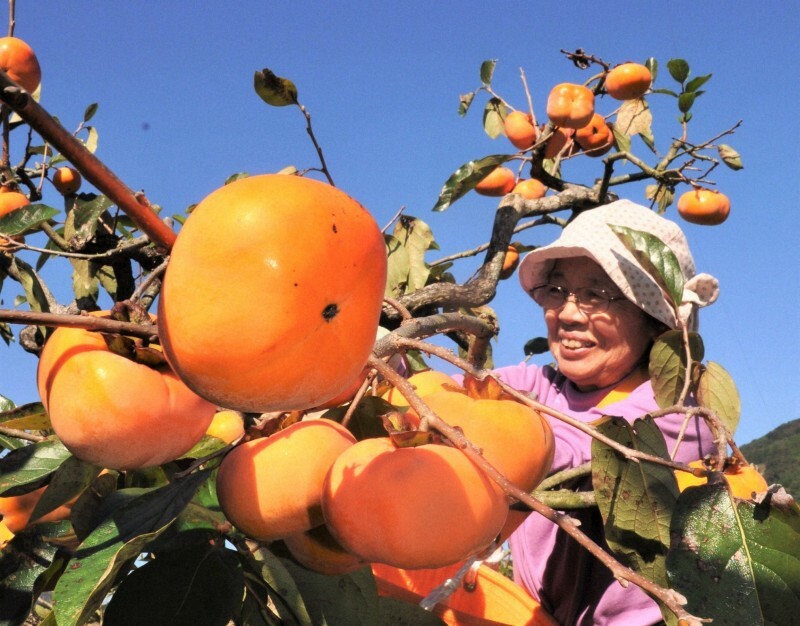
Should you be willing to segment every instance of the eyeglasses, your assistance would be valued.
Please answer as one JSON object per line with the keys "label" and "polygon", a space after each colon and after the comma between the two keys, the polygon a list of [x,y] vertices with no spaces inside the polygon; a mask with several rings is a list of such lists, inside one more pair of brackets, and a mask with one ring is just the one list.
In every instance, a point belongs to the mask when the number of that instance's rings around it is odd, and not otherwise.
{"label": "eyeglasses", "polygon": [[563,306],[571,295],[574,299],[575,303],[582,312],[588,315],[604,312],[608,309],[611,302],[618,300],[625,300],[625,296],[611,296],[608,291],[600,288],[588,287],[579,288],[572,291],[560,286],[549,284],[544,284],[531,289],[530,293],[535,302],[545,309],[558,309]]}

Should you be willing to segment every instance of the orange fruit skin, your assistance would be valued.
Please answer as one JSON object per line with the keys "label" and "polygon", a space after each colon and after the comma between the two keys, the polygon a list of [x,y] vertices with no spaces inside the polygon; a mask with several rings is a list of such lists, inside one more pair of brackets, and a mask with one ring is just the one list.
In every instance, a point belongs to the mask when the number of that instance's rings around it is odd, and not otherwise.
{"label": "orange fruit skin", "polygon": [[512,276],[519,263],[519,253],[515,247],[510,244],[507,249],[502,268],[499,277],[502,280],[506,279]]}
{"label": "orange fruit skin", "polygon": [[498,166],[477,184],[473,189],[480,195],[500,197],[510,193],[515,184],[515,175],[511,169],[503,166]]}
{"label": "orange fruit skin", "polygon": [[223,511],[232,524],[249,537],[262,541],[271,541],[306,531],[324,522],[321,506],[323,480],[333,461],[356,441],[352,434],[338,423],[324,418],[297,422],[269,436],[241,443],[226,455],[219,468],[217,479],[217,494]]}
{"label": "orange fruit skin", "polygon": [[511,143],[517,148],[521,150],[526,150],[533,145],[538,135],[538,129],[533,123],[531,115],[520,111],[513,111],[507,115],[504,121],[504,127],[505,133]]}
{"label": "orange fruit skin", "polygon": [[238,412],[230,410],[222,410],[215,413],[211,422],[207,429],[206,434],[217,438],[227,443],[231,443],[237,440],[243,436],[245,431],[243,418]]}
{"label": "orange fruit skin", "polygon": [[551,137],[547,141],[544,151],[544,157],[548,159],[554,159],[558,156],[567,157],[577,153],[579,148],[574,140],[575,130],[561,127],[556,129]]}
{"label": "orange fruit skin", "polygon": [[680,196],[677,205],[679,215],[687,222],[700,225],[718,225],[722,223],[728,218],[730,211],[730,201],[725,195],[718,191],[701,188],[697,188],[686,192]]}
{"label": "orange fruit skin", "polygon": [[641,64],[629,62],[621,64],[610,70],[606,76],[605,83],[605,88],[609,95],[618,100],[627,100],[639,98],[645,94],[650,87],[652,79],[651,74],[647,67]]}
{"label": "orange fruit skin", "polygon": [[290,553],[301,565],[313,571],[328,575],[343,575],[354,571],[367,565],[363,560],[343,549],[330,532],[327,526],[323,524],[307,531],[285,537],[283,541]]}
{"label": "orange fruit skin", "polygon": [[562,83],[554,86],[548,97],[546,108],[548,117],[553,124],[560,127],[579,129],[589,123],[594,113],[594,94],[588,87],[571,83]]}
{"label": "orange fruit skin", "polygon": [[[768,488],[768,484],[762,475],[751,465],[744,466],[730,466],[724,470],[723,474],[731,490],[733,496],[742,499],[751,499],[754,493],[764,493]],[[685,471],[676,470],[675,474],[678,485],[679,491],[683,491],[689,487],[707,484],[707,477],[697,477]],[[700,468],[706,467],[701,459],[688,463],[689,467]]]}
{"label": "orange fruit skin", "polygon": [[0,37],[0,68],[7,73],[10,78],[31,94],[38,88],[41,81],[41,69],[37,58],[32,48],[20,38],[8,37]]}
{"label": "orange fruit skin", "polygon": [[79,172],[73,168],[67,166],[58,168],[53,176],[53,184],[59,193],[63,195],[70,195],[76,193],[79,189],[82,183],[82,178]]}
{"label": "orange fruit skin", "polygon": [[[414,374],[406,380],[414,389],[418,396],[423,398],[434,393],[440,392],[448,388],[460,389],[461,387],[452,377],[445,373],[440,371],[429,369]],[[398,406],[408,406],[409,403],[405,396],[397,389],[393,387],[381,397],[391,404]]]}
{"label": "orange fruit skin", "polygon": [[126,470],[159,465],[174,460],[189,450],[202,438],[213,418],[215,407],[189,390],[167,366],[154,369],[111,352],[100,334],[76,328],[61,327],[54,331],[41,352],[37,375],[38,392],[49,414],[53,430],[73,455],[80,459],[104,468]]}
{"label": "orange fruit skin", "polygon": [[[25,195],[19,192],[11,190],[7,186],[0,188],[0,218],[14,211],[24,207],[30,204],[29,198]],[[19,243],[24,243],[25,239],[23,235],[11,237],[10,239]],[[2,238],[0,238],[0,251],[14,247],[2,244]]]}
{"label": "orange fruit skin", "polygon": [[512,193],[519,194],[528,199],[538,199],[544,197],[547,191],[547,187],[540,181],[532,178],[519,181],[512,190]]}
{"label": "orange fruit skin", "polygon": [[[14,496],[0,497],[0,514],[3,522],[10,532],[17,533],[24,529],[30,521],[30,517],[47,486],[43,486],[31,492]],[[36,523],[57,522],[68,518],[71,512],[72,502],[60,506],[35,521]]]}
{"label": "orange fruit skin", "polygon": [[213,192],[195,208],[176,238],[159,301],[159,336],[170,364],[191,389],[222,407],[251,412],[303,410],[320,405],[343,391],[360,374],[374,345],[386,282],[386,252],[384,238],[373,217],[357,202],[333,186],[307,178],[281,175],[260,175],[238,180]]}
{"label": "orange fruit skin", "polygon": [[508,502],[499,487],[461,451],[450,446],[431,444],[397,449],[389,438],[374,438],[360,441],[341,454],[334,462],[325,479],[322,503],[326,523],[334,536],[344,549],[369,562],[378,562],[411,569],[439,567],[464,559],[489,545],[500,531],[508,513]]}
{"label": "orange fruit skin", "polygon": [[612,131],[601,114],[595,113],[592,117],[591,121],[584,127],[576,130],[575,135],[575,140],[588,156],[597,157],[607,153],[614,146],[614,139]]}
{"label": "orange fruit skin", "polygon": [[474,399],[461,393],[445,391],[424,397],[425,403],[443,420],[452,426],[460,427],[467,439],[481,449],[484,456],[490,463],[502,471],[512,484],[527,492],[533,490],[547,474],[553,461],[555,446],[552,430],[546,418],[528,406],[509,400]]}

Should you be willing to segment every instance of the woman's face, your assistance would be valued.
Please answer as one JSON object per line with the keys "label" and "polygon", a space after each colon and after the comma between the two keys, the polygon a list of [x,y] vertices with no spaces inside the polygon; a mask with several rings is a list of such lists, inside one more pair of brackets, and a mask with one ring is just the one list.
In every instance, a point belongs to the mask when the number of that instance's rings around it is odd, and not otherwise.
{"label": "woman's face", "polygon": [[[613,385],[627,376],[638,366],[656,333],[655,326],[644,312],[627,299],[613,300],[606,311],[589,315],[580,310],[573,298],[569,298],[560,309],[544,309],[549,346],[561,372],[581,390],[588,391]],[[605,289],[612,297],[619,297],[623,294],[599,265],[586,256],[557,260],[549,277],[549,282],[570,291],[585,287]]]}

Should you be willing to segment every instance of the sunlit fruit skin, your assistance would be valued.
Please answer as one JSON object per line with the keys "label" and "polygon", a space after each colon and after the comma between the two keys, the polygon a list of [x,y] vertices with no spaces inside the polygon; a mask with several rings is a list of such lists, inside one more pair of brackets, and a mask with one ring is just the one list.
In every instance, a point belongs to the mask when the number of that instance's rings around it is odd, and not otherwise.
{"label": "sunlit fruit skin", "polygon": [[652,79],[651,73],[647,67],[641,64],[629,62],[617,66],[608,72],[605,81],[605,86],[606,90],[610,96],[618,100],[629,100],[639,98],[645,94],[650,87]]}
{"label": "sunlit fruit skin", "polygon": [[69,195],[74,194],[79,190],[82,183],[82,178],[79,172],[75,169],[70,167],[65,166],[57,169],[53,177],[53,184],[59,193],[63,195]]}
{"label": "sunlit fruit skin", "polygon": [[302,565],[308,569],[322,574],[338,576],[358,570],[367,565],[362,559],[346,551],[334,538],[325,524],[306,531],[283,538],[284,543],[292,556]]}
{"label": "sunlit fruit skin", "polygon": [[512,276],[519,264],[519,253],[515,247],[510,244],[507,249],[502,268],[499,277],[502,280],[508,279]]}
{"label": "sunlit fruit skin", "polygon": [[547,187],[539,180],[532,178],[530,179],[521,180],[512,188],[512,193],[520,194],[527,199],[538,199],[544,197],[547,191]]}
{"label": "sunlit fruit skin", "polygon": [[324,523],[321,507],[323,480],[333,461],[357,441],[348,430],[336,422],[324,418],[297,422],[271,435],[239,444],[222,460],[217,477],[217,493],[222,510],[230,522],[250,538],[262,541],[272,541],[311,529]]}
{"label": "sunlit fruit skin", "polygon": [[[462,387],[451,376],[443,372],[436,370],[430,369],[418,372],[410,376],[407,380],[419,397],[423,398],[427,396],[444,390],[450,388],[460,389]],[[388,402],[396,406],[408,406],[409,403],[406,397],[396,388],[393,387],[381,396]]]}
{"label": "sunlit fruit skin", "polygon": [[507,115],[504,121],[504,131],[509,140],[514,146],[520,150],[526,150],[533,145],[538,135],[538,129],[533,123],[531,115],[520,111],[513,111]]}
{"label": "sunlit fruit skin", "polygon": [[[45,490],[48,486],[44,486],[27,493],[13,496],[0,497],[0,514],[2,521],[11,533],[18,533],[29,525],[31,515]],[[33,522],[37,523],[56,522],[69,518],[74,501],[58,507]]]}
{"label": "sunlit fruit skin", "polygon": [[728,218],[730,211],[730,201],[725,195],[718,191],[701,188],[695,188],[681,195],[677,204],[678,213],[687,222],[700,225],[718,225],[722,223]]}
{"label": "sunlit fruit skin", "polygon": [[396,448],[390,438],[374,438],[360,441],[341,454],[334,462],[325,479],[322,504],[326,523],[333,535],[344,549],[369,562],[379,562],[411,569],[438,567],[459,561],[487,547],[499,533],[508,514],[508,503],[502,491],[488,476],[461,451],[453,447],[435,444]]}
{"label": "sunlit fruit skin", "polygon": [[207,435],[212,436],[226,443],[231,443],[241,438],[245,433],[243,416],[237,412],[227,409],[216,412],[206,432]]}
{"label": "sunlit fruit skin", "polygon": [[548,97],[546,108],[548,117],[553,124],[560,127],[579,129],[589,123],[594,113],[594,94],[588,87],[571,83],[562,83],[554,86]]}
{"label": "sunlit fruit skin", "polygon": [[219,406],[249,412],[301,410],[319,406],[344,390],[360,374],[374,345],[386,282],[386,252],[384,238],[373,217],[357,202],[331,185],[299,176],[261,175],[238,180],[213,192],[196,207],[176,237],[159,302],[159,335],[169,362],[189,387]]}
{"label": "sunlit fruit skin", "polygon": [[514,186],[516,181],[515,176],[512,170],[503,166],[498,166],[478,183],[473,189],[480,195],[499,197],[510,193]]}
{"label": "sunlit fruit skin", "polygon": [[575,131],[575,140],[587,155],[595,157],[600,156],[608,152],[614,146],[614,137],[612,131],[601,114],[595,113],[589,124]]}
{"label": "sunlit fruit skin", "polygon": [[62,327],[54,331],[41,352],[37,375],[38,391],[50,418],[53,430],[70,452],[79,459],[105,468],[127,470],[160,465],[178,458],[192,448],[203,436],[211,422],[215,411],[214,405],[195,394],[165,365],[155,369],[111,352],[100,334],[77,328]]}
{"label": "sunlit fruit skin", "polygon": [[462,393],[442,391],[425,397],[424,401],[436,415],[452,426],[460,427],[466,438],[481,449],[483,455],[492,465],[501,468],[511,483],[526,492],[533,490],[549,472],[554,457],[555,445],[552,430],[546,418],[531,408],[511,400],[474,399]]}
{"label": "sunlit fruit skin", "polygon": [[[754,493],[762,493],[768,490],[768,485],[764,477],[751,465],[728,466],[723,473],[733,496],[742,499],[751,499]],[[679,491],[683,492],[686,488],[705,484],[709,481],[706,476],[698,477],[688,472],[676,470],[675,475],[678,485]],[[705,468],[704,460],[696,460],[687,464],[692,468]]]}
{"label": "sunlit fruit skin", "polygon": [[[0,217],[7,215],[30,204],[29,198],[25,195],[17,191],[14,191],[7,187],[2,187],[0,190]],[[9,238],[13,241],[20,243],[24,243],[25,239],[22,235]],[[12,248],[12,246],[4,244],[2,238],[0,238],[0,251]]]}
{"label": "sunlit fruit skin", "polygon": [[41,81],[41,69],[37,58],[32,48],[22,40],[14,37],[0,37],[0,68],[7,73],[10,78],[31,94],[38,88]]}

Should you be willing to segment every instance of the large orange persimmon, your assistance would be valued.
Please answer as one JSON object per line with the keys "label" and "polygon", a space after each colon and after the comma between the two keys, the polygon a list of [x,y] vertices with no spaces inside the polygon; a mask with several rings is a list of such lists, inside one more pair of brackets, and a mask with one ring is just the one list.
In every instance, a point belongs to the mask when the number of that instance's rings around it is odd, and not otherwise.
{"label": "large orange persimmon", "polygon": [[357,441],[348,430],[336,422],[325,419],[314,419],[297,422],[267,437],[256,439],[240,444],[227,454],[220,466],[217,478],[217,493],[222,510],[233,525],[253,539],[264,541],[280,539],[308,530],[323,523],[321,501],[324,477],[334,460]]}
{"label": "large orange persimmon", "polygon": [[[754,493],[763,493],[768,489],[768,485],[764,477],[751,465],[743,465],[735,463],[726,465],[723,471],[723,475],[731,490],[732,496],[743,499],[751,499]],[[704,476],[699,477],[683,470],[676,470],[675,474],[679,489],[682,493],[686,488],[706,484],[708,479]],[[711,469],[703,459],[689,462],[689,466],[694,468]]]}
{"label": "large orange persimmon", "polygon": [[514,172],[510,169],[504,166],[498,166],[480,181],[473,189],[480,195],[499,197],[510,193],[514,186],[516,181]]}
{"label": "large orange persimmon", "polygon": [[606,90],[610,96],[618,100],[628,100],[638,98],[644,95],[649,88],[651,83],[652,77],[648,68],[641,64],[629,62],[617,66],[610,70],[606,76],[605,81],[605,86]]}
{"label": "large orange persimmon", "polygon": [[544,157],[548,159],[554,159],[559,156],[564,157],[569,157],[579,152],[579,147],[574,139],[575,133],[574,129],[559,127],[554,132],[547,141],[544,151]]}
{"label": "large orange persimmon", "polygon": [[112,469],[133,469],[158,465],[174,460],[189,450],[202,438],[213,418],[215,407],[187,388],[166,364],[154,368],[110,351],[101,334],[77,328],[62,327],[53,332],[41,352],[37,375],[38,390],[43,403],[49,414],[53,430],[74,456],[95,465]]}
{"label": "large orange persimmon", "polygon": [[544,197],[547,192],[547,187],[542,182],[534,178],[518,181],[512,190],[512,193],[520,194],[527,199],[538,199]]}
{"label": "large orange persimmon", "polygon": [[225,409],[215,413],[211,422],[207,429],[206,434],[221,440],[226,443],[231,443],[239,439],[245,434],[244,421],[242,414],[236,411]]}
{"label": "large orange persimmon", "polygon": [[594,94],[590,89],[582,85],[570,83],[562,83],[554,86],[548,97],[546,108],[548,117],[553,124],[557,126],[575,129],[581,128],[589,123],[594,113]]}
{"label": "large orange persimmon", "polygon": [[261,175],[237,180],[213,192],[196,206],[178,235],[170,257],[159,302],[159,334],[167,359],[181,378],[200,395],[224,407],[251,412],[306,409],[318,406],[338,394],[361,373],[375,340],[385,287],[387,259],[383,235],[372,216],[355,200],[331,185],[299,176]]}
{"label": "large orange persimmon", "polygon": [[[416,373],[410,376],[407,381],[421,398],[444,390],[450,388],[456,389],[461,387],[450,375],[438,370],[428,369]],[[399,406],[408,406],[409,403],[405,396],[396,388],[392,387],[381,397],[391,404]]]}
{"label": "large orange persimmon", "polygon": [[343,575],[366,566],[365,562],[358,557],[346,551],[335,539],[326,525],[322,524],[309,530],[285,537],[283,541],[290,553],[298,562],[309,570],[328,575]]}
{"label": "large orange persimmon", "polygon": [[39,86],[41,79],[41,69],[37,58],[32,48],[25,42],[19,38],[6,36],[8,37],[0,37],[0,68],[7,73],[9,77],[32,94]]}
{"label": "large orange persimmon", "polygon": [[[0,497],[0,516],[3,522],[10,532],[17,533],[26,527],[31,521],[30,517],[47,487],[46,485],[30,492],[20,495]],[[71,512],[72,505],[77,498],[69,503],[60,506],[41,517],[32,521],[36,523],[57,522],[68,518]]]}
{"label": "large orange persimmon", "polygon": [[533,123],[532,116],[528,113],[520,111],[513,111],[507,115],[504,121],[504,131],[510,142],[517,148],[521,150],[526,150],[533,145],[538,135],[538,129]]}
{"label": "large orange persimmon", "polygon": [[585,126],[575,131],[575,140],[588,156],[598,157],[606,153],[614,146],[614,137],[612,131],[601,114],[595,113],[589,123]]}
{"label": "large orange persimmon", "polygon": [[389,437],[362,440],[344,451],[333,463],[325,479],[322,502],[325,521],[333,535],[344,549],[369,562],[379,562],[411,569],[443,566],[463,559],[487,547],[500,532],[508,513],[508,503],[501,489],[461,451],[453,447],[433,443],[410,447],[397,447]]}
{"label": "large orange persimmon", "polygon": [[549,423],[545,417],[531,408],[513,400],[473,398],[461,392],[444,391],[424,397],[424,401],[432,411],[451,426],[460,427],[467,439],[477,446],[488,461],[502,471],[512,484],[527,492],[535,488],[547,474],[551,466],[555,451],[553,434]]}
{"label": "large orange persimmon", "polygon": [[717,225],[722,223],[728,218],[730,211],[730,202],[727,196],[718,191],[704,188],[695,188],[680,195],[677,205],[679,215],[688,222],[701,225]]}

